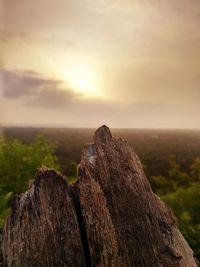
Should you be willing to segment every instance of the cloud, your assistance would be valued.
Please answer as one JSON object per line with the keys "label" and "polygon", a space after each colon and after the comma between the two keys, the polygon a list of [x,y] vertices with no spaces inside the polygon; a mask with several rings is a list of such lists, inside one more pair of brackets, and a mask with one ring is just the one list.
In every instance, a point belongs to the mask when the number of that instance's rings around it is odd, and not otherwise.
{"label": "cloud", "polygon": [[54,89],[56,88],[52,85],[48,85],[48,86],[43,88],[38,94],[30,99],[27,103],[30,105],[41,107],[50,108],[50,109],[59,108],[65,108],[70,104],[72,100],[74,100],[76,96],[74,92],[70,90],[60,89]]}
{"label": "cloud", "polygon": [[36,106],[46,108],[62,107],[68,104],[72,100],[80,95],[76,94],[72,89],[66,87],[66,86],[61,80],[51,79],[46,78],[36,72],[30,71],[16,71],[0,70],[0,74],[2,81],[3,96],[5,99],[22,100],[24,104],[32,106]]}
{"label": "cloud", "polygon": [[21,39],[27,39],[28,37],[27,33],[26,33],[23,31],[11,31],[6,29],[2,29],[1,31],[0,29],[0,42],[2,42],[6,43],[12,40]]}
{"label": "cloud", "polygon": [[5,124],[36,125],[46,125],[90,127],[95,127],[102,124],[108,124],[113,127],[154,127],[158,128],[171,127],[189,127],[194,128],[198,126],[199,115],[200,109],[194,104],[195,110],[188,107],[177,106],[177,103],[167,103],[159,101],[134,101],[130,103],[120,101],[114,102],[103,99],[95,99],[82,97],[66,86],[62,81],[53,79],[47,78],[36,72],[32,71],[16,71],[0,70],[0,74],[3,79],[3,84],[1,87],[3,90],[3,96],[0,107],[4,104],[4,117],[2,121]]}

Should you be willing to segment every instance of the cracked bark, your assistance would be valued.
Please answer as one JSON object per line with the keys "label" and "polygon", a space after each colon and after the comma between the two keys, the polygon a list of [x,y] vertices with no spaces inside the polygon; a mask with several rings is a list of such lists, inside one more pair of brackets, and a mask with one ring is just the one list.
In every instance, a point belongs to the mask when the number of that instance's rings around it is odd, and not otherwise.
{"label": "cracked bark", "polygon": [[26,193],[15,198],[12,208],[12,212],[5,224],[3,236],[3,250],[4,266],[29,267],[36,266],[40,267],[67,266],[84,266],[84,262],[78,224],[76,218],[74,206],[66,180],[53,171],[42,168],[39,171],[34,182]]}
{"label": "cracked bark", "polygon": [[78,168],[78,181],[71,186],[60,176],[53,171],[41,169],[38,174],[34,183],[26,193],[15,199],[11,214],[5,224],[3,236],[3,250],[4,266],[61,266],[110,267],[114,266],[135,267],[197,267],[192,251],[178,229],[176,221],[170,209],[154,194],[144,173],[139,159],[132,148],[123,140],[113,138],[107,126],[103,126],[95,132],[94,143],[85,145],[81,162]]}

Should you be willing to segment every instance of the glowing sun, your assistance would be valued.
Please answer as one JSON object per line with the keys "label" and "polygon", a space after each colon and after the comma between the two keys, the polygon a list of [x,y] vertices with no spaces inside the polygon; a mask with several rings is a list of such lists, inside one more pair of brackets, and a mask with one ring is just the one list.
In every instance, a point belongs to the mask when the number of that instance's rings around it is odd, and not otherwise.
{"label": "glowing sun", "polygon": [[90,97],[100,96],[100,93],[98,89],[98,82],[97,75],[94,70],[85,65],[78,65],[74,66],[71,66],[70,69],[64,71],[64,77],[63,77],[72,89],[77,92],[83,94],[83,96]]}

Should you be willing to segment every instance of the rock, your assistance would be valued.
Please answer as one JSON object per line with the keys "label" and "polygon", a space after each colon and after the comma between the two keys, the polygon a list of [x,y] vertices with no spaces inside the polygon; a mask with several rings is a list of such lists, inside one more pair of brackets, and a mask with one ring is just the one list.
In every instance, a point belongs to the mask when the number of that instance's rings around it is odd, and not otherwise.
{"label": "rock", "polygon": [[26,193],[16,197],[12,208],[12,212],[5,224],[2,242],[4,265],[8,267],[57,266],[62,267],[66,266],[87,267],[197,267],[192,251],[178,229],[175,218],[168,206],[163,202],[152,192],[151,187],[143,171],[139,158],[125,140],[113,138],[108,127],[103,126],[95,132],[94,143],[85,145],[80,163],[78,167],[78,179],[76,183],[70,186],[62,177],[52,170],[42,168],[38,173],[35,180]]}

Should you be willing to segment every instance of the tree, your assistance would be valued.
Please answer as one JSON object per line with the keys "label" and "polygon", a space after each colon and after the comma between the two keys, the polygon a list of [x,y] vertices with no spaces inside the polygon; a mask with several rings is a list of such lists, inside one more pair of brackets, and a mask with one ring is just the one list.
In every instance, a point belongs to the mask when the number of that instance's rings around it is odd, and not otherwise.
{"label": "tree", "polygon": [[188,186],[189,182],[190,184],[190,179],[187,173],[182,172],[180,166],[177,162],[176,157],[175,155],[171,155],[169,158],[169,169],[168,173],[169,179],[175,183],[177,188],[181,186]]}
{"label": "tree", "polygon": [[4,195],[1,194],[0,197],[0,228],[2,227],[5,219],[9,213],[10,212],[9,201],[12,195],[12,193],[8,193]]}
{"label": "tree", "polygon": [[7,192],[20,193],[24,192],[28,186],[28,181],[32,179],[35,175],[37,168],[42,165],[59,170],[59,167],[57,163],[57,159],[54,154],[55,149],[55,145],[43,137],[44,136],[38,135],[32,143],[28,144],[24,144],[18,140],[7,141],[4,139],[0,139],[0,186],[2,189],[3,193]]}
{"label": "tree", "polygon": [[161,176],[150,176],[149,180],[154,191],[156,193],[161,196],[166,194],[170,192],[175,192],[178,188],[183,187],[188,187],[192,181],[195,181],[196,181],[197,177],[200,173],[200,165],[198,161],[194,163],[192,168],[191,171],[195,177],[194,176],[193,180],[191,179],[190,175],[189,175],[181,170],[181,166],[177,163],[176,156],[172,154],[169,158],[169,168],[167,177]]}
{"label": "tree", "polygon": [[200,235],[200,200],[199,202],[200,196],[200,184],[198,183],[194,183],[189,186],[190,187],[184,188],[179,188],[176,192],[170,193],[162,197],[163,200],[169,204],[175,214],[180,226],[181,231],[189,243],[193,250],[194,250],[197,257],[200,258],[200,249],[199,245]]}
{"label": "tree", "polygon": [[191,176],[192,181],[195,182],[200,182],[200,158],[196,158],[190,168],[191,170],[190,174]]}
{"label": "tree", "polygon": [[77,178],[76,179],[77,173],[77,163],[75,161],[71,160],[68,165],[67,168],[67,180],[70,182],[74,182]]}
{"label": "tree", "polygon": [[176,190],[176,185],[175,181],[172,180],[163,176],[150,176],[149,180],[153,190],[157,195],[164,195],[168,193]]}

